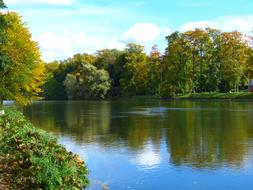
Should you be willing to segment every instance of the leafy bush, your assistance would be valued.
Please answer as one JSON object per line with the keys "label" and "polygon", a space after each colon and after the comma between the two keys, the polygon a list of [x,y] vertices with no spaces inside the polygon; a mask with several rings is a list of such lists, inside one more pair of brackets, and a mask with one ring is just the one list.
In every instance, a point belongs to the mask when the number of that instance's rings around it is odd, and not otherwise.
{"label": "leafy bush", "polygon": [[27,121],[21,113],[13,111],[7,110],[5,115],[0,117],[0,127],[1,131],[0,144],[0,157],[4,155],[5,164],[10,166],[16,187],[27,189],[80,189],[84,186],[88,186],[89,182],[87,176],[88,171],[84,163],[78,156],[73,154],[57,143],[56,139],[49,136],[44,132],[34,127],[31,123]]}

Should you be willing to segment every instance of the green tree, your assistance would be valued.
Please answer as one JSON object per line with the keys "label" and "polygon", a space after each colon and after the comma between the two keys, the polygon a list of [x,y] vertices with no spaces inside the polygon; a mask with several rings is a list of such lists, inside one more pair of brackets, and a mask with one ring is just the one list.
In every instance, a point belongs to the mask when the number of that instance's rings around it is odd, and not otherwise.
{"label": "green tree", "polygon": [[60,71],[61,75],[63,74],[63,72],[60,67],[61,67],[61,64],[59,62],[55,61],[53,62],[52,62],[45,64],[46,72],[46,81],[43,87],[43,97],[48,100],[59,100],[66,99],[65,88],[62,83],[63,80],[60,80],[58,76]]}
{"label": "green tree", "polygon": [[253,49],[249,48],[248,49],[248,58],[245,68],[245,73],[248,79],[253,79]]}
{"label": "green tree", "polygon": [[233,89],[238,92],[239,85],[241,78],[243,75],[244,66],[246,65],[247,59],[247,44],[244,42],[242,33],[237,32],[225,32],[221,34],[221,44],[219,52],[219,56],[221,61],[221,77],[222,81],[220,89],[225,92],[229,91]]}
{"label": "green tree", "polygon": [[182,93],[186,93],[191,91],[192,89],[192,76],[191,53],[189,49],[190,44],[189,43],[184,34],[178,32],[176,32],[167,37],[166,37],[168,44],[163,60],[162,73],[162,89],[161,95],[164,97],[168,97],[175,96],[175,94]]}
{"label": "green tree", "polygon": [[7,8],[4,2],[2,1],[4,0],[0,0],[0,8]]}
{"label": "green tree", "polygon": [[71,73],[67,74],[66,78],[64,82],[68,96],[69,99],[104,99],[106,96],[110,88],[110,80],[108,72],[102,69],[99,70],[94,66],[90,64],[82,64],[82,68],[80,68],[79,72]]}
{"label": "green tree", "polygon": [[207,28],[206,30],[208,34],[211,41],[211,43],[208,52],[208,59],[209,59],[207,63],[207,71],[206,76],[207,74],[206,83],[206,91],[212,92],[216,92],[219,91],[219,86],[221,81],[220,70],[220,61],[219,54],[221,39],[220,41],[221,31],[215,29]]}
{"label": "green tree", "polygon": [[191,53],[191,58],[193,81],[193,92],[197,91],[198,92],[209,91],[208,87],[208,83],[211,79],[209,78],[212,74],[212,69],[213,63],[210,61],[212,56],[213,46],[212,41],[210,37],[208,32],[205,30],[200,29],[196,29],[193,31],[188,31],[184,33],[185,37],[189,42],[189,49]]}
{"label": "green tree", "polygon": [[41,87],[44,81],[44,66],[41,59],[39,49],[37,43],[31,40],[31,35],[29,31],[17,13],[10,12],[6,14],[0,14],[6,24],[5,27],[0,27],[0,37],[1,41],[0,50],[0,103],[4,100],[14,100],[21,104],[27,104],[33,100],[38,98],[38,96],[41,92]]}
{"label": "green tree", "polygon": [[68,97],[68,99],[79,99],[81,98],[77,96],[79,95],[77,95],[79,90],[80,90],[80,84],[79,84],[76,76],[72,74],[67,74],[66,78],[64,82],[64,83]]}
{"label": "green tree", "polygon": [[144,47],[136,44],[129,44],[126,49],[125,52],[125,57],[126,61],[123,67],[123,70],[120,81],[121,88],[123,92],[121,92],[125,95],[142,95],[146,94],[148,81],[148,59],[147,54],[143,53],[144,49]]}
{"label": "green tree", "polygon": [[155,46],[152,47],[152,50],[148,59],[148,94],[156,95],[159,94],[160,96],[160,92],[161,74],[161,55],[157,48],[156,44]]}
{"label": "green tree", "polygon": [[119,94],[119,81],[122,69],[122,64],[121,66],[123,52],[116,49],[105,49],[97,51],[96,56],[96,60],[94,64],[98,69],[102,69],[106,70],[109,74],[111,81],[111,88],[109,93],[111,97],[118,96]]}

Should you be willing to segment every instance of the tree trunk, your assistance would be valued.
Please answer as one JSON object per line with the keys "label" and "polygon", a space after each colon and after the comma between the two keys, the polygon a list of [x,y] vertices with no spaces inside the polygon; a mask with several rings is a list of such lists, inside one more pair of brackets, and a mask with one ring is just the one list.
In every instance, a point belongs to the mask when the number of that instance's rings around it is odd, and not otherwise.
{"label": "tree trunk", "polygon": [[3,104],[3,99],[0,95],[0,110],[2,108]]}
{"label": "tree trunk", "polygon": [[4,110],[3,109],[3,100],[1,96],[0,99],[0,116],[5,114]]}

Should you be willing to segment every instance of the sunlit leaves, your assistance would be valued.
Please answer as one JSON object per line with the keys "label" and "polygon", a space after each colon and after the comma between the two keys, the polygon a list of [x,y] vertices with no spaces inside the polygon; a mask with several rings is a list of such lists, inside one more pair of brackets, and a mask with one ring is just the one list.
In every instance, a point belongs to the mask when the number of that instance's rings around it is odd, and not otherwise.
{"label": "sunlit leaves", "polygon": [[2,15],[5,23],[5,27],[0,28],[0,36],[2,40],[0,51],[0,64],[1,68],[0,75],[0,97],[10,100],[14,100],[22,104],[26,104],[37,98],[41,90],[40,88],[43,83],[44,79],[44,66],[40,57],[39,49],[37,43],[31,40],[31,35],[26,26],[22,22],[20,17],[18,14],[10,12],[10,13]]}
{"label": "sunlit leaves", "polygon": [[6,165],[7,163],[12,175],[9,178],[9,182],[12,187],[11,189],[47,189],[51,190],[58,189],[80,189],[84,186],[87,186],[89,182],[87,176],[88,171],[83,161],[76,155],[68,151],[63,147],[58,144],[56,140],[47,135],[46,133],[35,128],[19,113],[7,110],[5,116],[0,118],[0,125],[3,130],[1,131],[0,144],[0,158]]}

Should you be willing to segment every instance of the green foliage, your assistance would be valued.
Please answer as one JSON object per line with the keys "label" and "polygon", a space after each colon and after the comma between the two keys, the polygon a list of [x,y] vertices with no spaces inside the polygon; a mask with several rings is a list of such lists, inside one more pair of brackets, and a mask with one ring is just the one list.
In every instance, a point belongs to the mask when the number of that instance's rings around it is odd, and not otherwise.
{"label": "green foliage", "polygon": [[220,53],[221,61],[221,79],[223,83],[222,84],[221,89],[223,92],[227,92],[231,90],[232,89],[236,89],[234,90],[238,91],[239,84],[241,79],[242,79],[244,67],[246,63],[248,58],[247,51],[247,44],[243,41],[243,37],[241,33],[237,32],[226,32],[221,34],[221,47],[219,53]]}
{"label": "green foliage", "polygon": [[43,91],[42,95],[47,99],[50,100],[65,99],[66,95],[63,84],[62,85],[62,80],[58,77],[57,76],[60,70],[60,66],[62,65],[56,61],[54,62],[48,63],[45,65],[46,73],[46,81],[44,85],[43,86]]}
{"label": "green foliage", "polygon": [[159,51],[158,50],[156,45],[152,47],[152,50],[149,57],[148,58],[148,74],[147,79],[148,85],[147,83],[148,88],[147,93],[150,95],[160,95],[161,91],[161,84],[162,70],[162,66],[161,62],[162,58]]}
{"label": "green foliage", "polygon": [[103,99],[106,97],[107,93],[110,88],[110,80],[109,75],[106,70],[101,69],[99,70],[94,66],[90,64],[82,64],[81,62],[78,72],[76,71],[71,74],[67,74],[66,78],[64,82],[68,96],[69,99]]}
{"label": "green foliage", "polygon": [[4,99],[7,100],[14,100],[21,104],[26,104],[30,103],[33,99],[37,99],[41,91],[41,87],[44,81],[44,66],[40,57],[39,49],[37,43],[31,40],[31,35],[24,23],[21,21],[21,17],[17,13],[9,12],[6,14],[0,13],[1,20],[3,20],[3,25],[0,29],[0,100]]}
{"label": "green foliage", "polygon": [[[154,45],[149,56],[144,51],[144,47],[137,44],[131,43],[122,51],[111,49],[100,50],[95,55],[83,54],[78,54],[70,58],[59,63],[59,66],[54,69],[47,67],[48,72],[52,74],[48,76],[44,94],[46,99],[66,99],[68,94],[69,99],[77,99],[92,98],[97,99],[110,97],[151,95],[160,96],[165,98],[174,97],[178,94],[182,94],[208,92],[224,92],[244,90],[248,89],[248,83],[253,77],[252,63],[253,59],[252,37],[247,36],[247,38],[238,32],[222,32],[215,29],[208,28],[206,29],[197,29],[183,33],[175,32],[165,38],[168,44],[164,55],[161,55]],[[54,64],[50,66],[54,68]]]}
{"label": "green foliage", "polygon": [[[247,79],[244,75],[246,64],[250,64],[249,53],[249,47],[243,38],[242,34],[238,32],[223,32],[208,28],[204,30],[198,29],[191,31],[183,33],[176,32],[167,37],[168,45],[163,61],[163,79],[162,83],[165,83],[164,91],[173,89],[175,94],[181,94],[193,92],[218,92],[216,91],[226,92],[233,90],[238,91],[239,86],[246,88]],[[246,69],[248,72],[248,76],[250,76],[250,70]]]}
{"label": "green foliage", "polygon": [[251,99],[253,98],[253,94],[250,92],[237,92],[221,93],[209,92],[206,92],[202,93],[197,93],[191,94],[179,95],[178,98],[183,99],[216,99]]}
{"label": "green foliage", "polygon": [[0,154],[5,157],[5,162],[10,168],[12,172],[12,179],[15,180],[15,188],[24,189],[78,189],[89,184],[87,177],[88,172],[84,163],[78,156],[74,155],[57,143],[56,139],[50,137],[44,132],[33,127],[32,124],[27,121],[21,113],[8,110],[5,115],[0,117],[0,128],[2,128],[0,146]]}
{"label": "green foliage", "polygon": [[0,8],[7,8],[4,2],[2,1],[4,0],[0,0]]}
{"label": "green foliage", "polygon": [[[168,45],[163,61],[162,73],[163,77],[162,86],[163,95],[168,94],[186,93],[191,91],[193,87],[192,84],[192,76],[193,68],[190,61],[191,55],[190,56],[189,45],[190,45],[188,41],[184,35],[177,32],[176,32],[169,36],[167,37]],[[172,93],[171,90],[175,90]]]}
{"label": "green foliage", "polygon": [[123,94],[128,95],[142,95],[146,94],[148,79],[148,59],[147,55],[142,51],[144,51],[143,47],[135,44],[129,44],[127,49],[124,51],[126,51],[125,56],[126,61],[123,67],[124,72],[123,72],[121,76],[120,83],[122,91]]}
{"label": "green foliage", "polygon": [[246,76],[247,77],[251,79],[253,78],[253,50],[252,48],[248,48],[248,55],[249,57],[246,63],[246,65],[244,69],[244,73]]}

